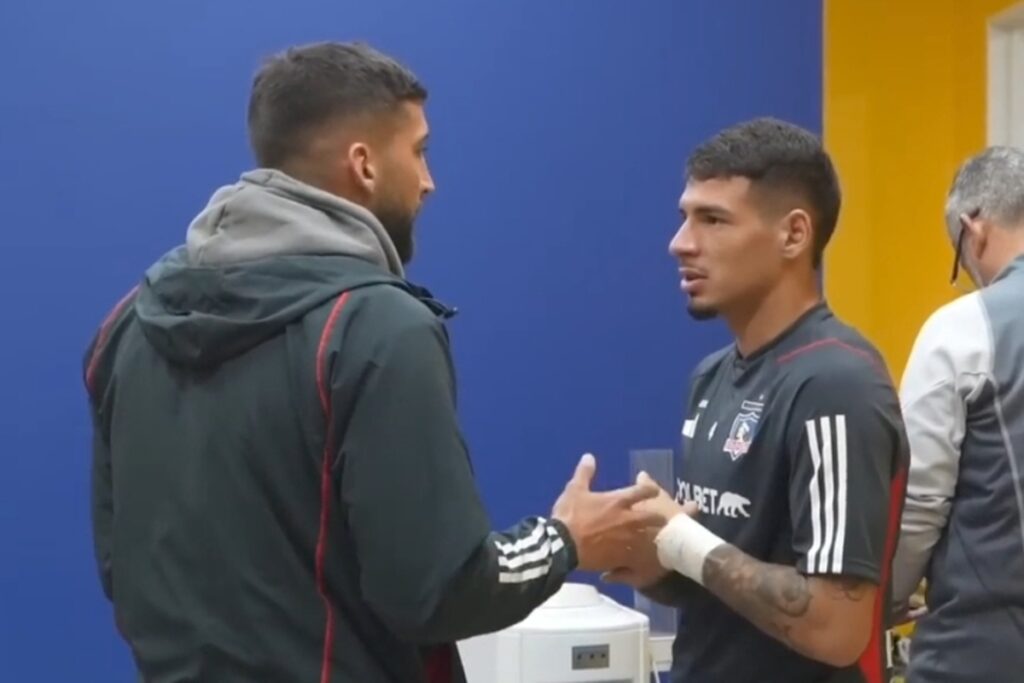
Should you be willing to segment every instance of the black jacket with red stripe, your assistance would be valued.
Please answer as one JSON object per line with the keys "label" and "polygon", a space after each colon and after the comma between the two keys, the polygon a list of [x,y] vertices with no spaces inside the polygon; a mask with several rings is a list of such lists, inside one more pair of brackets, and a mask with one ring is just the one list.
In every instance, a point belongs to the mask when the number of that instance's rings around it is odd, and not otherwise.
{"label": "black jacket with red stripe", "polygon": [[577,560],[571,539],[562,524],[535,516],[504,533],[493,532],[474,484],[470,461],[455,416],[455,382],[444,320],[452,313],[428,294],[374,263],[344,255],[278,255],[221,266],[192,265],[184,247],[162,258],[102,324],[86,355],[85,376],[94,420],[93,507],[96,551],[104,588],[143,679],[150,683],[216,682],[375,683],[462,682],[455,641],[517,623],[558,589]]}

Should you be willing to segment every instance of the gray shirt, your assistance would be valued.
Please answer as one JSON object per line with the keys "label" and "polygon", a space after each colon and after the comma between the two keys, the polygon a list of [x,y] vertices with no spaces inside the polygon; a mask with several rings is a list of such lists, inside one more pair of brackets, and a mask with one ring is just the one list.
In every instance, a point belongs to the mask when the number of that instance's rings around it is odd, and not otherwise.
{"label": "gray shirt", "polygon": [[919,621],[911,645],[910,682],[915,683],[977,681],[991,683],[1024,681],[1024,497],[1021,474],[1024,463],[1024,257],[1017,258],[989,287],[962,297],[937,310],[923,326],[914,345],[901,386],[901,402],[912,454],[900,540],[894,566],[894,602],[905,603],[924,577],[928,579],[928,614]]}

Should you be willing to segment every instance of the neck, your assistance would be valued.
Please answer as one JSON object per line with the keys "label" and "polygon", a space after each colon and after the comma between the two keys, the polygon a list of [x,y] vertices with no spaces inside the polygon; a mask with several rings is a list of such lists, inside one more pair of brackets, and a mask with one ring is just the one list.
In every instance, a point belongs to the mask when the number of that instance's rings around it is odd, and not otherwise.
{"label": "neck", "polygon": [[278,167],[281,172],[300,182],[338,197],[365,207],[365,200],[346,183],[339,182],[338,178],[326,171],[323,164],[319,164],[304,158],[294,158]]}
{"label": "neck", "polygon": [[998,257],[992,265],[992,273],[987,273],[986,284],[990,282],[1002,273],[1016,259],[1024,255],[1024,226],[1019,226],[1013,229],[1001,231],[1001,239],[989,246]]}
{"label": "neck", "polygon": [[776,287],[746,309],[723,317],[736,338],[737,347],[741,355],[748,356],[776,338],[804,314],[820,302],[821,298],[813,272],[809,279],[791,278],[783,281]]}

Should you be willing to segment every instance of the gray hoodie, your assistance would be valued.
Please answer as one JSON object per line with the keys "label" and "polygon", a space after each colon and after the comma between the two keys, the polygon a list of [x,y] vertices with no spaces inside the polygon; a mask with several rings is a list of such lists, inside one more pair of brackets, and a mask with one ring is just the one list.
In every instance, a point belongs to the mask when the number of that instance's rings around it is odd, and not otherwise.
{"label": "gray hoodie", "polygon": [[212,366],[258,345],[341,292],[378,283],[390,283],[411,292],[415,288],[405,282],[396,249],[379,221],[367,209],[301,182],[278,171],[260,169],[244,174],[238,183],[217,190],[203,211],[191,222],[184,246],[171,251],[148,270],[135,304],[141,331],[155,348],[172,362],[199,367]]}
{"label": "gray hoodie", "polygon": [[214,193],[206,207],[189,226],[186,243],[189,262],[194,265],[218,265],[255,260],[271,256],[332,254],[353,256],[380,266],[399,277],[404,277],[402,264],[393,243],[379,220],[364,207],[299,181],[277,170],[258,169],[243,174],[238,182],[221,188]]}

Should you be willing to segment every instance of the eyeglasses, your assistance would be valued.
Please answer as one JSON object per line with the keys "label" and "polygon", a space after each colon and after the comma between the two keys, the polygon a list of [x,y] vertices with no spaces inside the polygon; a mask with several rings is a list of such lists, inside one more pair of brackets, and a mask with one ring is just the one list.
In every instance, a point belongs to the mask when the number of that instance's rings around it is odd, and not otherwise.
{"label": "eyeglasses", "polygon": [[956,243],[954,263],[950,283],[956,287],[958,278],[963,251],[963,247],[965,235],[970,222],[976,219],[980,214],[980,208],[977,208],[967,214],[961,214],[960,219],[960,227]]}

